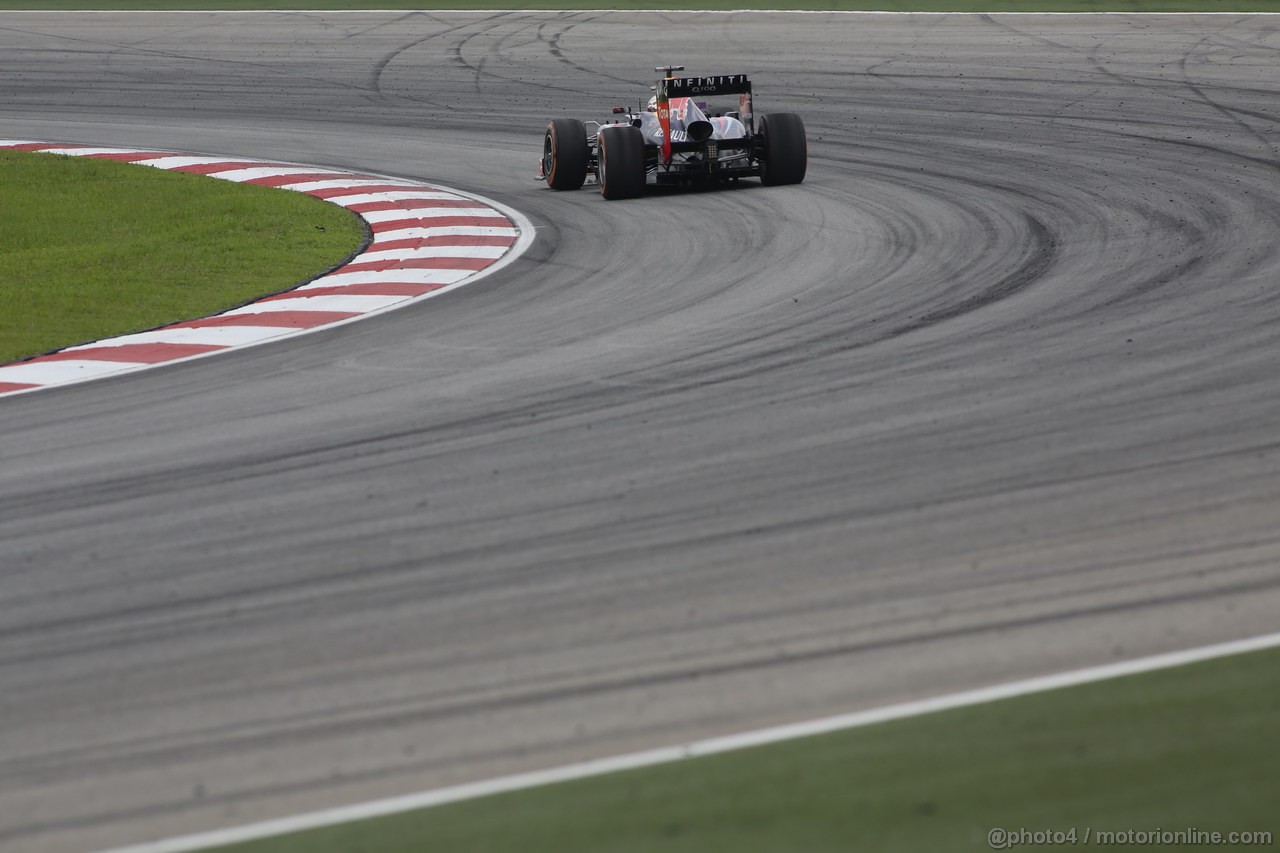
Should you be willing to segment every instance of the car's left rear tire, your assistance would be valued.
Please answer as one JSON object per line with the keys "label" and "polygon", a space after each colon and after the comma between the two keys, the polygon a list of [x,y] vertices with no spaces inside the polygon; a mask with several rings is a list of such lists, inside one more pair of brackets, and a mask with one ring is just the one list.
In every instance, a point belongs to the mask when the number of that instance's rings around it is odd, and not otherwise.
{"label": "car's left rear tire", "polygon": [[597,174],[601,195],[608,200],[632,198],[642,195],[646,179],[645,146],[643,135],[638,128],[630,126],[610,126],[602,129],[598,135],[598,155]]}
{"label": "car's left rear tire", "polygon": [[587,175],[589,154],[586,130],[583,122],[576,119],[564,118],[553,120],[548,124],[544,138],[543,163],[542,167],[548,186],[554,190],[576,190],[583,186]]}

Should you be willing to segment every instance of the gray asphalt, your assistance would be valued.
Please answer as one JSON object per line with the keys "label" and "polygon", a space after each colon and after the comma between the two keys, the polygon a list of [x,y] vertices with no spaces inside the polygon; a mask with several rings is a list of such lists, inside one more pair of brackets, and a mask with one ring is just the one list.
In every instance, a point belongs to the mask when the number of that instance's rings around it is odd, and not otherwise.
{"label": "gray asphalt", "polygon": [[[156,147],[337,165],[438,181],[512,204],[535,221],[539,238],[527,258],[480,283],[405,311],[289,342],[0,403],[0,849],[61,852],[124,844],[1272,631],[1280,611],[1280,18],[579,14],[4,14],[0,15],[0,137]],[[647,93],[653,65],[675,61],[698,73],[751,73],[760,108],[801,113],[812,145],[806,184],[604,202],[595,192],[553,193],[532,179],[548,117],[599,118]]]}

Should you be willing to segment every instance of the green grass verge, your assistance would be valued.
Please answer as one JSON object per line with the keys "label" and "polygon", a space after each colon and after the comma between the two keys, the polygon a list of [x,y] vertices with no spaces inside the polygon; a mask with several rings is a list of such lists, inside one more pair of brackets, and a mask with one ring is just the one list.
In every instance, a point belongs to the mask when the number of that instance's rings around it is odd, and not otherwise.
{"label": "green grass verge", "polygon": [[442,9],[534,9],[561,10],[586,9],[694,9],[713,10],[738,9],[924,11],[929,12],[1086,12],[1126,11],[1151,12],[1280,12],[1280,0],[610,0],[434,0],[264,0],[99,0],[95,2],[79,0],[0,0],[0,10],[259,10]]}
{"label": "green grass verge", "polygon": [[359,218],[341,208],[301,194],[103,160],[0,151],[0,302],[0,363],[73,344],[136,331],[182,319],[203,316],[291,286],[343,260],[361,245],[365,234]]}
{"label": "green grass verge", "polygon": [[[630,771],[223,848],[228,853],[630,853],[750,853],[988,851],[987,832],[995,828],[1077,832],[1077,844],[1100,830],[1270,831],[1280,847],[1280,776],[1276,744],[1280,742],[1280,651],[1267,651],[635,771]],[[1175,843],[1149,849],[1185,849]]]}

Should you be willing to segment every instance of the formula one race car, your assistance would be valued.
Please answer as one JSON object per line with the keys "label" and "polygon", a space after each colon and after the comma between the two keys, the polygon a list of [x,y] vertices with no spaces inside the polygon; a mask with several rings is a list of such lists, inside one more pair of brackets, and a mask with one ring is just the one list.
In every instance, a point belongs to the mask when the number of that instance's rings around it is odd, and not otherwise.
{"label": "formula one race car", "polygon": [[[639,197],[647,184],[705,185],[738,181],[742,177],[759,176],[764,185],[800,184],[807,170],[807,144],[802,120],[793,113],[763,114],[757,124],[753,109],[751,83],[744,74],[701,77],[674,77],[684,66],[656,67],[662,75],[646,108],[632,112],[620,106],[613,109],[620,118],[609,124],[565,118],[552,120],[546,128],[539,177],[555,190],[577,190],[593,176],[605,200]],[[736,95],[735,109],[715,111],[702,99]]]}

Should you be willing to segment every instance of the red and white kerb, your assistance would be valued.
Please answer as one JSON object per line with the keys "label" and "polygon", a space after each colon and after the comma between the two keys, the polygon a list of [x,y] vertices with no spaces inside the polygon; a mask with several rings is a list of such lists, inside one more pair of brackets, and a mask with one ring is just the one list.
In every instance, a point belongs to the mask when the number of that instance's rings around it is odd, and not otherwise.
{"label": "red and white kerb", "polygon": [[136,370],[299,334],[400,307],[463,285],[515,258],[532,240],[532,231],[520,215],[488,200],[410,180],[299,165],[224,157],[183,155],[162,151],[62,145],[0,140],[0,149],[31,151],[114,160],[301,192],[349,209],[367,222],[374,236],[369,246],[344,266],[296,288],[214,316],[179,322],[154,330],[107,339],[0,366],[0,395],[23,392]]}

